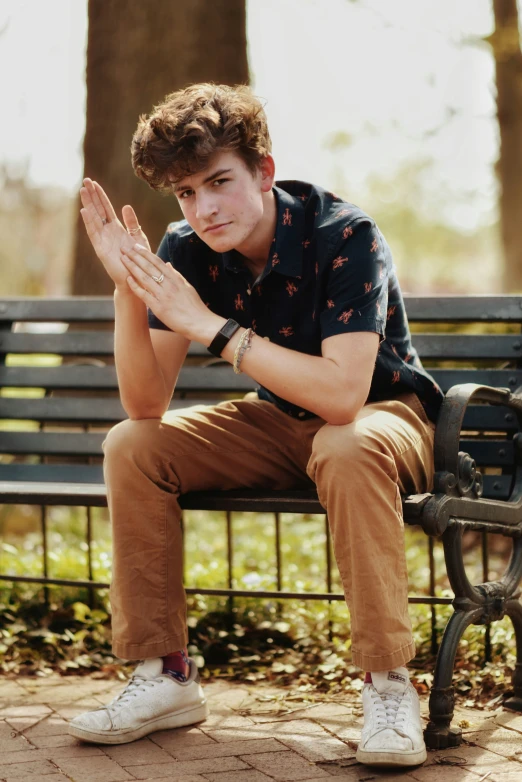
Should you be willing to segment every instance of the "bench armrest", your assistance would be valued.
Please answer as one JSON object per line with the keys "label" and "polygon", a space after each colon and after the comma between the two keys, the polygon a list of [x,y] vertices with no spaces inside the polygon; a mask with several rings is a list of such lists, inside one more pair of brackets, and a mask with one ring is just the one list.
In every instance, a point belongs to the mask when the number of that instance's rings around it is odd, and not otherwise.
{"label": "bench armrest", "polygon": [[498,388],[469,383],[452,386],[447,393],[443,402],[436,427],[434,443],[435,492],[454,494],[463,497],[479,497],[482,492],[482,477],[476,469],[474,460],[467,454],[459,450],[461,430],[468,405],[472,402],[482,402],[509,407],[517,416],[519,431],[514,437],[515,453],[522,448],[522,441],[520,431],[522,431],[522,395],[512,392],[507,388]]}

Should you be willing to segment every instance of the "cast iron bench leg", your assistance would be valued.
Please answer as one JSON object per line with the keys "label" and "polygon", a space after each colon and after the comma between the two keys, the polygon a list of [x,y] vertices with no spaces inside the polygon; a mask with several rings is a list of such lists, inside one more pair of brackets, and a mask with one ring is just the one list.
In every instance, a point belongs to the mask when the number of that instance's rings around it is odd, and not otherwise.
{"label": "cast iron bench leg", "polygon": [[430,720],[424,734],[426,745],[430,748],[438,749],[458,746],[462,740],[462,732],[460,728],[450,726],[453,717],[455,698],[452,683],[453,669],[458,645],[467,627],[476,621],[482,613],[482,607],[468,611],[455,610],[447,624],[437,658],[433,684],[429,699]]}
{"label": "cast iron bench leg", "polygon": [[462,536],[467,523],[453,521],[442,535],[447,573],[455,595],[453,603],[454,611],[446,627],[436,663],[433,687],[430,694],[430,720],[425,732],[425,740],[428,747],[437,749],[458,746],[462,739],[460,728],[450,726],[454,710],[454,689],[451,684],[457,648],[464,632],[470,624],[487,624],[500,619],[507,613],[513,622],[517,645],[517,662],[513,677],[514,693],[504,705],[522,712],[522,606],[518,600],[520,576],[522,565],[522,540],[518,538],[513,539],[513,553],[507,569],[499,581],[488,582],[473,586],[466,577],[462,548]]}

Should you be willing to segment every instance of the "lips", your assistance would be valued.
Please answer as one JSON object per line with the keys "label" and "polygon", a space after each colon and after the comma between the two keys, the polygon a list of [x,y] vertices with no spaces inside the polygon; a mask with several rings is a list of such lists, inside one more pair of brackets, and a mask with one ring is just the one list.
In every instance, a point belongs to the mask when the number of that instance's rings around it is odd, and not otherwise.
{"label": "lips", "polygon": [[210,226],[206,228],[204,232],[207,233],[211,233],[229,225],[231,223],[225,223],[221,224],[218,224],[214,226]]}

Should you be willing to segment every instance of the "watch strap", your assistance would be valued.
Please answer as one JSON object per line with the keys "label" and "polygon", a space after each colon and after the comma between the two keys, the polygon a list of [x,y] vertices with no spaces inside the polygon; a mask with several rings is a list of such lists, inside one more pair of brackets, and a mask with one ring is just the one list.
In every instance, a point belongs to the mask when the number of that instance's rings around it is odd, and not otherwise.
{"label": "watch strap", "polygon": [[228,319],[226,322],[216,335],[207,349],[213,356],[220,357],[227,343],[240,327],[239,323],[232,319]]}

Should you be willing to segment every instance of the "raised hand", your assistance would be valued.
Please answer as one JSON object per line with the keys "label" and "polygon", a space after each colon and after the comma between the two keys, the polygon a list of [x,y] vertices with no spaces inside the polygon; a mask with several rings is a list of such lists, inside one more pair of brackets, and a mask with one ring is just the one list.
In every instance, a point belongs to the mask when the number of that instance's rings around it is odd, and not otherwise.
{"label": "raised hand", "polygon": [[119,220],[109,199],[101,186],[96,182],[86,177],[80,190],[80,195],[83,207],[80,211],[89,237],[97,256],[103,264],[107,272],[117,287],[127,287],[126,279],[128,275],[128,271],[121,261],[121,250],[132,248],[137,241],[141,244],[150,249],[148,240],[141,228],[133,208],[129,205],[123,206],[122,213],[124,224]]}
{"label": "raised hand", "polygon": [[221,317],[213,313],[202,300],[198,292],[170,263],[165,262],[139,243],[130,248],[124,248],[121,253],[122,261],[127,270],[129,287],[136,296],[141,299],[162,322],[175,332],[192,340],[201,341],[206,335],[211,334],[208,344],[226,321]]}

